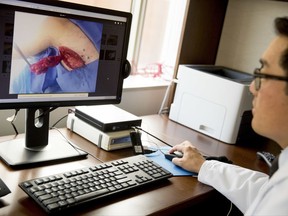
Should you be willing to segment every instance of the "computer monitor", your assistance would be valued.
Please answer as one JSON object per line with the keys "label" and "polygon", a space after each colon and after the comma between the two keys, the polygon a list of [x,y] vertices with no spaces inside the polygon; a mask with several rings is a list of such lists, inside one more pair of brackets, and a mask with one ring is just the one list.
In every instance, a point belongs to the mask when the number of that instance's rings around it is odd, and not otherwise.
{"label": "computer monitor", "polygon": [[130,13],[52,0],[45,1],[41,0],[0,0],[0,109],[26,109],[26,116],[25,139],[14,139],[0,143],[0,156],[9,166],[16,167],[87,157],[87,153],[72,147],[60,134],[49,136],[49,112],[57,107],[72,106],[110,104],[120,103],[122,94],[123,81],[129,74],[130,65],[126,58],[132,17]]}

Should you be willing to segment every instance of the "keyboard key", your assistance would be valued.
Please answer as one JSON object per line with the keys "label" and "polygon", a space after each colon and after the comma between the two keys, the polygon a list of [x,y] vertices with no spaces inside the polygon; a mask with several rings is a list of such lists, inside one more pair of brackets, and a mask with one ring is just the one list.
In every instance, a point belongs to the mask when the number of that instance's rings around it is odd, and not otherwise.
{"label": "keyboard key", "polygon": [[84,201],[90,198],[93,198],[104,194],[109,192],[109,190],[105,188],[103,189],[89,193],[86,193],[82,195],[80,195],[76,197],[75,198],[76,201]]}

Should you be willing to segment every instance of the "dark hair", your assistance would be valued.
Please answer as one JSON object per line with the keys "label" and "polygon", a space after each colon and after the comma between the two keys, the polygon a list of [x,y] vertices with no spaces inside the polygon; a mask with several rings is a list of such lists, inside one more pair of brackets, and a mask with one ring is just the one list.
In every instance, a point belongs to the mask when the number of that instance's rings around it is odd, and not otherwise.
{"label": "dark hair", "polygon": [[[288,38],[288,17],[280,17],[275,19],[275,27],[276,33],[280,36],[284,36]],[[279,63],[282,68],[283,68],[287,75],[288,77],[288,44],[286,48],[283,52]]]}

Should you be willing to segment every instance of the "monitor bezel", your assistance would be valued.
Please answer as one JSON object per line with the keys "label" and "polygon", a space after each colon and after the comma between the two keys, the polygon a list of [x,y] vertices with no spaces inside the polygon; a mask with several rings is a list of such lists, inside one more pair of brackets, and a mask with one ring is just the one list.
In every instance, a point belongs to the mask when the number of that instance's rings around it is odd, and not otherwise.
{"label": "monitor bezel", "polygon": [[[112,96],[99,96],[87,97],[86,99],[78,98],[73,100],[73,97],[68,97],[69,99],[62,100],[42,101],[25,101],[17,102],[16,99],[11,102],[7,101],[5,102],[0,100],[0,110],[7,109],[21,109],[39,107],[66,107],[73,106],[90,105],[113,104],[120,104],[122,97],[123,84],[124,80],[128,75],[127,68],[130,69],[130,65],[126,57],[127,57],[129,40],[130,32],[132,21],[132,14],[128,12],[112,10],[93,6],[61,1],[49,0],[16,0],[22,2],[33,3],[63,8],[64,9],[68,8],[69,9],[84,11],[122,17],[126,19],[125,37],[124,37],[122,53],[121,65],[121,70],[119,74],[118,80],[118,84],[117,93],[115,98],[108,98]],[[0,5],[2,5],[1,1]]]}

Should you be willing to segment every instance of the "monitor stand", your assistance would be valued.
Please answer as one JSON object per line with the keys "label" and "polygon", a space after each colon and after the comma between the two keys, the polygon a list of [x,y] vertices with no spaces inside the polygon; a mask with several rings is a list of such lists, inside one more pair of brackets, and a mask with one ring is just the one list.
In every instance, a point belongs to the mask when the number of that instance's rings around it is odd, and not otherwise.
{"label": "monitor stand", "polygon": [[87,153],[71,146],[65,138],[57,131],[49,131],[49,108],[40,109],[34,108],[30,108],[26,110],[26,121],[25,138],[17,138],[7,141],[0,143],[0,156],[5,163],[13,168],[21,168],[41,165],[42,164],[50,164],[69,161],[78,159],[82,159],[87,157]]}

